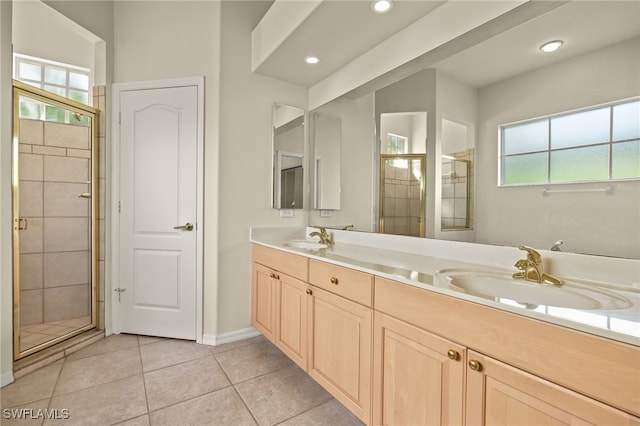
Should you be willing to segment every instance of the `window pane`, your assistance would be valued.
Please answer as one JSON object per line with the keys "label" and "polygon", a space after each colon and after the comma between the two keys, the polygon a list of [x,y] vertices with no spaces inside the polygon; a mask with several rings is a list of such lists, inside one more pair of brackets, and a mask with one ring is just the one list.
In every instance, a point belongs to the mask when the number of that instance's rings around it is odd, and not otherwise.
{"label": "window pane", "polygon": [[19,64],[19,79],[27,79],[40,81],[42,76],[41,71],[41,66],[37,64],[33,64],[21,61]]}
{"label": "window pane", "polygon": [[635,141],[619,143],[613,145],[612,177],[615,179],[632,178],[640,178],[640,140]]}
{"label": "window pane", "polygon": [[66,89],[63,87],[59,87],[55,86],[45,85],[44,90],[61,96],[66,97]]}
{"label": "window pane", "polygon": [[540,153],[520,155],[503,158],[503,185],[520,184],[524,184],[547,183],[547,163],[548,153]]}
{"label": "window pane", "polygon": [[50,121],[64,123],[66,116],[66,110],[60,107],[49,105],[45,105],[45,120]]}
{"label": "window pane", "polygon": [[548,119],[505,127],[502,130],[502,155],[508,155],[529,152],[539,151],[548,149]]}
{"label": "window pane", "polygon": [[75,90],[70,89],[69,92],[69,98],[73,100],[84,104],[88,104],[88,92],[86,92]]}
{"label": "window pane", "polygon": [[84,74],[74,73],[76,72],[69,72],[69,86],[73,88],[81,89],[87,91],[89,87],[89,80],[88,75]]}
{"label": "window pane", "polygon": [[551,159],[550,182],[565,182],[595,180],[607,180],[609,177],[609,145],[601,145],[590,147],[580,148],[551,152]]}
{"label": "window pane", "polygon": [[66,70],[62,69],[45,66],[45,82],[58,85],[66,86]]}
{"label": "window pane", "polygon": [[613,107],[613,141],[620,140],[631,139],[640,137],[640,101],[631,102],[623,104]]}
{"label": "window pane", "polygon": [[567,115],[551,119],[551,148],[559,148],[593,144],[609,141],[610,111],[609,107]]}
{"label": "window pane", "polygon": [[26,101],[21,99],[19,106],[19,114],[20,118],[40,119],[40,112],[41,104],[34,102]]}

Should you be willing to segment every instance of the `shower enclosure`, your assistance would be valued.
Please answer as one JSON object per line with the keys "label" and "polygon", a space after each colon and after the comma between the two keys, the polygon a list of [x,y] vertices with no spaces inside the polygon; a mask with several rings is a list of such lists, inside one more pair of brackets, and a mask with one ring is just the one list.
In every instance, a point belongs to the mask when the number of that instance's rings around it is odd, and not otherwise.
{"label": "shower enclosure", "polygon": [[424,237],[425,233],[425,184],[426,168],[425,164],[426,156],[422,154],[385,154],[380,156],[381,160],[380,167],[380,233]]}
{"label": "shower enclosure", "polygon": [[14,80],[13,97],[13,214],[14,340],[14,359],[18,360],[95,327],[97,323],[97,225],[98,197],[91,196],[98,193],[96,146],[97,124],[97,110],[93,108],[21,83]]}

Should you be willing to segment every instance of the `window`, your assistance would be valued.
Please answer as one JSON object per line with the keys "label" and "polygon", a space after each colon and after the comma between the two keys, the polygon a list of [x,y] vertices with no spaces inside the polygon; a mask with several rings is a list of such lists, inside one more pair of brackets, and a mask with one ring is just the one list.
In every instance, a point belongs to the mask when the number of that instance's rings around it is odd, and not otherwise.
{"label": "window", "polygon": [[[89,78],[90,70],[88,69],[18,54],[14,54],[14,78],[30,85],[69,99],[85,104],[89,104]],[[35,101],[30,99],[20,101],[20,117],[74,124],[82,124],[88,118],[75,116],[65,109]]]}
{"label": "window", "polygon": [[[387,154],[408,154],[408,138],[403,136],[387,133]],[[391,161],[390,165],[394,167],[403,168],[407,168],[408,164],[407,160],[396,159]]]}
{"label": "window", "polygon": [[604,106],[507,125],[500,126],[500,186],[615,180],[640,178],[640,100],[620,102]]}

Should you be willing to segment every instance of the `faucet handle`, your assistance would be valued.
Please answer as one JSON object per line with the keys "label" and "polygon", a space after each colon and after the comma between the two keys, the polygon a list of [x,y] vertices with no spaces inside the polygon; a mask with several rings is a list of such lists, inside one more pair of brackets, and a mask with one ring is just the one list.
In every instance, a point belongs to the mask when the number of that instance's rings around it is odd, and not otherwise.
{"label": "faucet handle", "polygon": [[527,260],[531,261],[539,265],[542,263],[542,258],[539,252],[529,246],[521,245],[520,244],[519,249],[527,252]]}

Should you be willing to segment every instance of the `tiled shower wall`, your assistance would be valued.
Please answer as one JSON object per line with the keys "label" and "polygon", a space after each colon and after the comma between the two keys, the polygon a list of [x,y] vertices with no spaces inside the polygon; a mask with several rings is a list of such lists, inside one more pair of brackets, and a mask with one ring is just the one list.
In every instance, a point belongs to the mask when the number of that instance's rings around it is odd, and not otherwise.
{"label": "tiled shower wall", "polygon": [[[90,192],[90,139],[89,128],[36,120],[20,119],[20,215],[28,220],[28,228],[20,233],[20,320],[22,326],[86,316],[90,315],[91,298],[90,239],[90,199],[77,197],[80,193]],[[106,180],[105,147],[105,113],[106,103],[105,86],[93,88],[94,105],[99,111],[97,148],[99,185],[98,203],[98,328],[104,328],[105,184]]]}
{"label": "tiled shower wall", "polygon": [[410,167],[392,167],[388,166],[385,170],[385,176],[384,189],[385,193],[384,204],[384,232],[388,234],[415,236],[420,236],[420,182],[412,173]]}
{"label": "tiled shower wall", "polygon": [[21,325],[26,325],[89,316],[91,290],[90,285],[90,200],[77,195],[90,191],[90,130],[85,127],[36,120],[20,119],[20,216],[27,219],[27,229],[20,232],[20,305]]}

